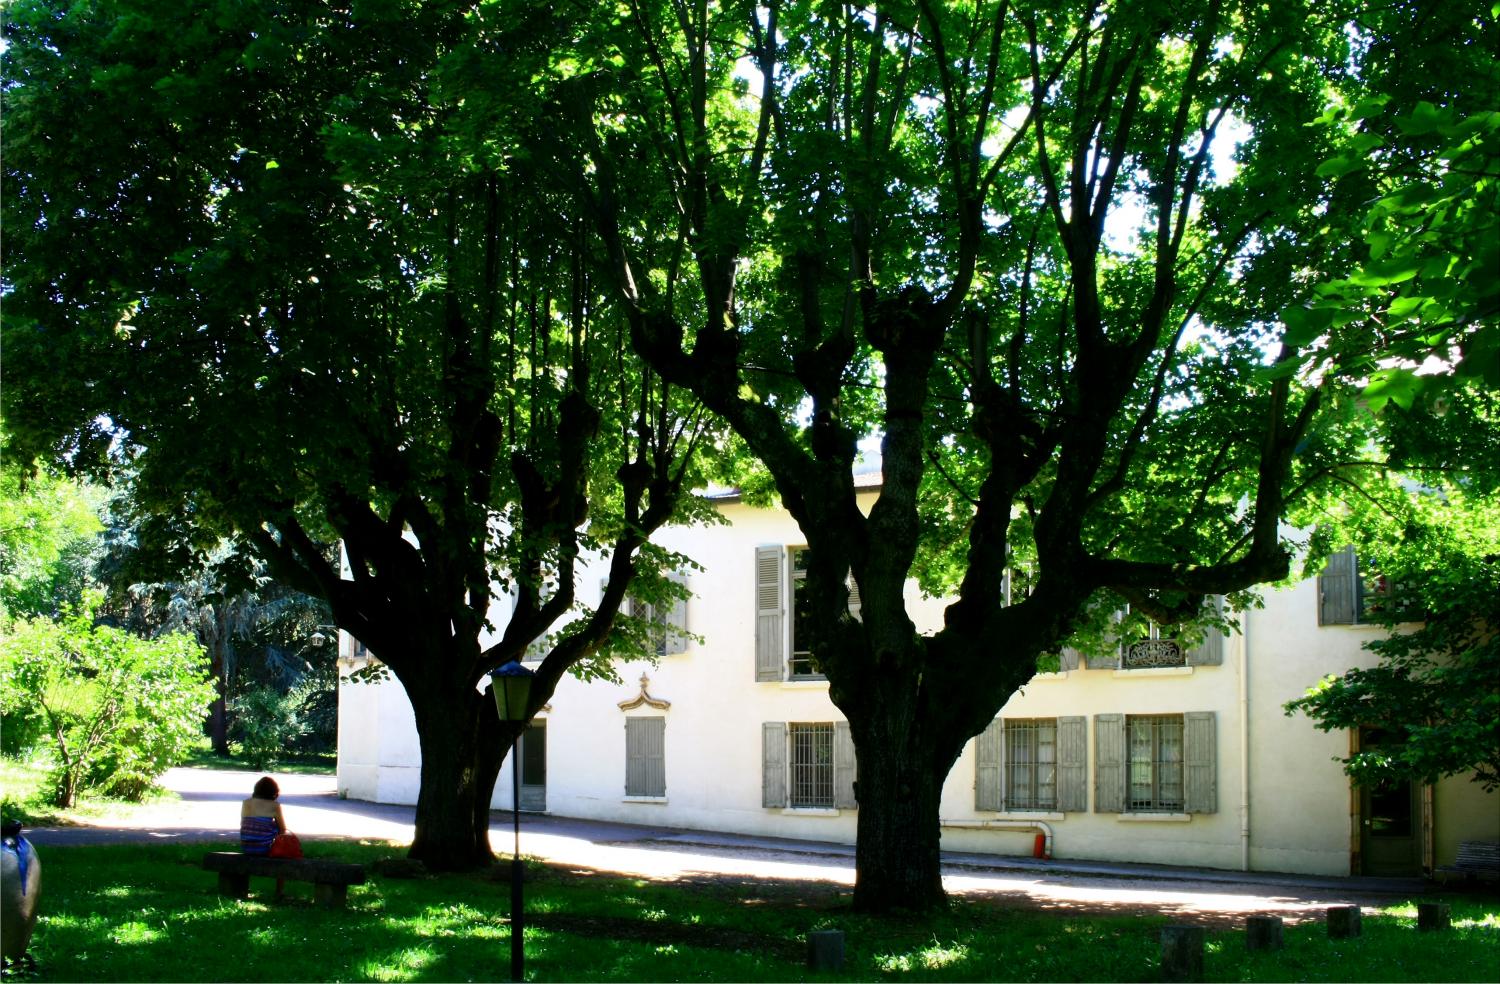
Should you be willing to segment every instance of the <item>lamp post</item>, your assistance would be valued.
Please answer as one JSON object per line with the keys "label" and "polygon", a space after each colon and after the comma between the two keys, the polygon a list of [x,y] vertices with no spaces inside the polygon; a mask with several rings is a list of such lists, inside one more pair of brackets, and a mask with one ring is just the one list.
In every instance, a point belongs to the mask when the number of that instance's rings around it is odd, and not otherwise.
{"label": "lamp post", "polygon": [[[513,796],[512,803],[514,842],[511,875],[511,979],[518,982],[524,979],[523,918],[523,872],[519,849],[519,807],[520,767],[518,745],[521,728],[517,727],[513,736],[511,759],[513,778]],[[501,721],[519,725],[527,721],[533,671],[512,660],[491,673],[493,693]]]}

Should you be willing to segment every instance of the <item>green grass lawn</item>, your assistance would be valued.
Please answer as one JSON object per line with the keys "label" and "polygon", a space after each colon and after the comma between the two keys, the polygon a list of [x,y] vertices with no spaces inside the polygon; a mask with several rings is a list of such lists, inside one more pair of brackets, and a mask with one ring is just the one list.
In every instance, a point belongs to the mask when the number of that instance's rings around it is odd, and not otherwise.
{"label": "green grass lawn", "polygon": [[[527,886],[527,977],[534,980],[674,981],[939,980],[1147,981],[1157,978],[1159,916],[1070,916],[966,899],[935,918],[869,918],[850,913],[846,888],[713,880],[685,887],[533,864]],[[270,880],[252,879],[250,900],[218,897],[215,876],[198,868],[204,846],[133,846],[43,848],[42,918],[32,945],[42,981],[167,981],[504,980],[508,975],[508,865],[483,874],[406,879],[372,873],[368,884],[351,887],[345,911],[313,907],[310,884],[288,883],[288,901],[274,902]],[[1206,966],[1210,981],[1492,981],[1500,977],[1500,900],[1454,897],[1454,930],[1443,934],[1418,934],[1414,906],[1398,905],[1364,921],[1363,938],[1331,942],[1319,922],[1287,928],[1285,950],[1267,954],[1247,954],[1242,930],[1210,931]],[[844,975],[812,975],[803,967],[805,933],[822,927],[845,930],[849,965]],[[310,843],[310,855],[368,863],[399,855],[391,844]]]}

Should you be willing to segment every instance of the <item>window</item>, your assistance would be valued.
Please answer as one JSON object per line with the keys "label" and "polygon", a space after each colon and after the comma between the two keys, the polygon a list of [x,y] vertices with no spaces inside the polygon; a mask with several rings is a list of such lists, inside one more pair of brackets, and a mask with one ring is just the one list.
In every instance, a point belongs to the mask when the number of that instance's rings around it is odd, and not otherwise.
{"label": "window", "polygon": [[833,727],[831,723],[807,724],[791,723],[788,727],[790,757],[789,778],[789,805],[793,808],[830,808],[834,806],[833,783]]}
{"label": "window", "polygon": [[[645,642],[657,658],[686,653],[688,641],[687,620],[687,601],[682,598],[669,598],[655,604],[627,595],[620,608],[620,614],[644,622]],[[686,589],[687,576],[680,572],[672,572],[667,576],[680,588]],[[601,599],[609,584],[606,577],[600,583]]]}
{"label": "window", "polygon": [[1183,746],[1183,719],[1181,715],[1152,715],[1148,716],[1128,716],[1127,721],[1127,737],[1129,749],[1127,782],[1129,810],[1151,812],[1181,812],[1184,807]]}
{"label": "window", "polygon": [[665,717],[634,717],[626,719],[626,771],[625,794],[630,797],[662,797],[666,795],[664,760],[664,741]]}
{"label": "window", "polygon": [[772,808],[815,809],[853,809],[856,805],[854,793],[855,757],[851,732],[847,721],[804,723],[767,722],[763,724],[763,807]]}
{"label": "window", "polygon": [[1081,812],[1087,810],[1087,722],[1083,716],[1038,719],[996,719],[976,738],[975,809],[979,811]]}
{"label": "window", "polygon": [[790,669],[789,675],[791,679],[822,679],[823,675],[814,669],[809,639],[809,625],[810,617],[808,599],[805,590],[809,550],[802,548],[795,548],[789,551],[790,557],[792,617],[791,622]]}
{"label": "window", "polygon": [[[786,548],[773,545],[756,548],[755,556],[755,679],[760,682],[825,679],[813,663],[810,640],[811,614],[805,588],[810,553],[805,547]],[[857,585],[850,576],[848,583],[848,610],[855,619],[860,618],[861,602]]]}
{"label": "window", "polygon": [[1015,810],[1054,810],[1057,805],[1057,724],[1055,719],[1014,719],[1005,721],[1005,778],[1008,808]]}
{"label": "window", "polygon": [[1375,571],[1361,571],[1355,548],[1351,545],[1331,555],[1324,570],[1318,577],[1320,625],[1355,624],[1370,624],[1369,614],[1384,610],[1395,610],[1408,620],[1418,620],[1422,617],[1413,604],[1410,595],[1402,592],[1400,584]]}

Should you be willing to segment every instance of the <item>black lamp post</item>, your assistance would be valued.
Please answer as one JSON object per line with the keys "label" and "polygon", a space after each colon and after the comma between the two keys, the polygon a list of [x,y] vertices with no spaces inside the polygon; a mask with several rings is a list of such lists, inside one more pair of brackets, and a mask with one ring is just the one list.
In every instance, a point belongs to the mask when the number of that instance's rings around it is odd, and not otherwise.
{"label": "black lamp post", "polygon": [[[518,982],[524,980],[523,915],[523,871],[519,848],[519,806],[520,766],[518,747],[520,730],[518,726],[513,736],[511,759],[513,778],[513,809],[514,845],[511,875],[511,979]],[[492,687],[500,720],[520,725],[526,721],[534,672],[513,660],[492,672]]]}

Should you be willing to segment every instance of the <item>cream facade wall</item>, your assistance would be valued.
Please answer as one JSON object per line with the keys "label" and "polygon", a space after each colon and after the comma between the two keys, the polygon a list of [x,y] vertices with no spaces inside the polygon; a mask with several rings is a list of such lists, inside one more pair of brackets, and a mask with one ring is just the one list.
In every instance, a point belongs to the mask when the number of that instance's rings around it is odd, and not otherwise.
{"label": "cream facade wall", "polygon": [[[1334,875],[1349,874],[1358,845],[1357,802],[1336,758],[1349,752],[1349,734],[1317,732],[1305,717],[1287,717],[1281,707],[1325,675],[1373,662],[1361,646],[1379,630],[1358,626],[1318,626],[1318,583],[1312,579],[1265,596],[1265,607],[1240,615],[1240,632],[1225,639],[1221,664],[1146,670],[1081,667],[1036,677],[1001,709],[1000,718],[1087,718],[1087,811],[994,813],[975,809],[976,743],[970,741],[945,783],[941,804],[944,849],[1014,855],[1032,853],[1036,834],[1048,836],[1053,857],[1147,862]],[[620,683],[563,680],[546,710],[546,810],[557,815],[849,843],[855,838],[856,810],[762,807],[762,726],[768,722],[841,722],[822,681],[755,681],[755,557],[758,546],[800,546],[803,535],[787,513],[723,502],[725,526],[662,531],[657,541],[692,558],[701,568],[688,576],[687,630],[697,637],[679,654],[619,666]],[[1193,712],[1214,714],[1214,812],[1157,814],[1095,812],[1097,714],[1178,715]],[[351,798],[410,804],[416,801],[420,761],[411,711],[399,684],[345,684],[340,691],[339,790]],[[1449,863],[1458,843],[1500,826],[1500,804],[1473,784],[1449,780],[1433,791],[1437,863]],[[664,719],[665,796],[629,796],[626,789],[626,720],[634,716]],[[943,601],[924,598],[909,584],[907,604],[919,631],[934,632],[942,623]],[[577,589],[584,602],[597,602],[604,570],[585,566]],[[508,760],[496,788],[493,806],[508,810],[512,799]]]}

